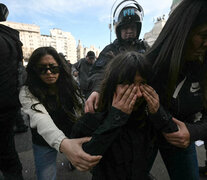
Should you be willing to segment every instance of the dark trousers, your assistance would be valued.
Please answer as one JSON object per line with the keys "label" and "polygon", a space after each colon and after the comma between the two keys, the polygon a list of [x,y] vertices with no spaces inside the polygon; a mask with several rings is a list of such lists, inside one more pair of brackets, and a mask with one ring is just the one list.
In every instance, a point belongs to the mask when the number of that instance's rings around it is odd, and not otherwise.
{"label": "dark trousers", "polygon": [[24,120],[21,113],[21,108],[19,108],[17,112],[16,119],[16,123],[14,124],[18,127],[23,126],[25,124],[24,121]]}
{"label": "dark trousers", "polygon": [[[199,180],[199,177],[198,164],[196,151],[194,142],[189,147],[185,148],[177,148],[174,146],[164,146],[159,144],[157,147],[155,145],[154,152],[150,157],[149,155],[148,166],[149,167],[148,171],[150,171],[157,154],[158,150],[159,149],[161,156],[166,167],[171,180]],[[207,146],[204,147],[207,149]]]}
{"label": "dark trousers", "polygon": [[193,143],[186,148],[175,148],[171,149],[159,148],[160,152],[161,155],[169,174],[171,180],[199,180],[199,174],[197,157],[196,153],[195,144]]}
{"label": "dark trousers", "polygon": [[10,112],[9,115],[3,116],[5,115],[0,114],[0,169],[2,172],[5,178],[5,180],[23,180],[22,173],[22,166],[15,148],[14,136],[13,127],[15,119],[15,116],[12,115],[16,113]]}
{"label": "dark trousers", "polygon": [[206,156],[206,158],[205,163],[207,167],[207,140],[204,140],[204,145]]}

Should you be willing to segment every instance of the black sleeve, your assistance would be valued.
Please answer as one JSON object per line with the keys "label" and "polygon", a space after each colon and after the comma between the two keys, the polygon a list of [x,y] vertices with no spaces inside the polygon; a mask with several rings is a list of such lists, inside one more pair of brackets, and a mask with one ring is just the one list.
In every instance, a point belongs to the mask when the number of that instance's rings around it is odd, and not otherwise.
{"label": "black sleeve", "polygon": [[83,115],[74,125],[71,133],[70,138],[76,138],[87,137],[92,136],[93,132],[98,128],[103,121],[104,115],[101,113],[97,113],[93,114],[91,113],[87,113]]}
{"label": "black sleeve", "polygon": [[100,85],[103,78],[103,76],[104,70],[109,61],[113,58],[114,54],[113,53],[113,44],[109,44],[111,45],[106,46],[101,52],[98,58],[97,59],[94,63],[89,73],[88,84],[88,90],[89,88],[92,93],[94,91],[99,92],[100,90]]}
{"label": "black sleeve", "polygon": [[121,130],[121,127],[126,124],[127,120],[128,120],[129,116],[121,111],[113,107],[112,107],[110,111],[106,117],[102,120],[99,119],[101,118],[93,118],[93,117],[92,113],[90,119],[84,120],[84,123],[82,120],[82,123],[78,122],[78,129],[76,123],[75,127],[76,129],[77,130],[73,129],[72,138],[74,135],[74,130],[76,131],[76,135],[87,136],[92,136],[92,140],[88,142],[83,144],[83,147],[84,151],[92,155],[103,155],[104,153],[110,146]]}
{"label": "black sleeve", "polygon": [[160,107],[156,113],[152,114],[149,113],[149,117],[152,123],[156,130],[167,133],[170,133],[178,131],[177,125],[173,122],[172,117],[173,116],[160,105]]}
{"label": "black sleeve", "polygon": [[79,71],[81,62],[81,60],[79,60],[79,61],[72,65],[72,73],[75,71]]}
{"label": "black sleeve", "polygon": [[77,67],[79,63],[80,62],[75,62],[77,63],[73,64],[73,66],[77,71]]}
{"label": "black sleeve", "polygon": [[130,116],[117,109],[112,107],[111,111],[109,113],[105,119],[103,124],[100,125],[92,135],[92,140],[87,143],[83,144],[83,147],[84,151],[92,155],[103,155],[108,148],[109,148],[120,132],[123,125],[125,125],[129,117]]}
{"label": "black sleeve", "polygon": [[199,120],[193,123],[186,123],[186,125],[189,131],[190,135],[191,142],[192,141],[202,140],[206,141],[207,137],[207,111],[205,110],[204,110],[201,112],[202,116]]}
{"label": "black sleeve", "polygon": [[139,40],[141,45],[141,49],[145,50],[144,51],[144,53],[150,49],[150,47],[147,41],[143,40]]}
{"label": "black sleeve", "polygon": [[19,106],[18,97],[18,92],[17,88],[18,84],[18,56],[17,52],[15,48],[15,42],[13,42],[10,38],[5,35],[0,34],[0,83],[0,108],[2,112],[7,111],[9,108]]}
{"label": "black sleeve", "polygon": [[9,46],[8,44],[2,36],[1,34],[0,36],[0,50],[1,48],[0,55],[0,70],[1,70],[0,72],[2,72],[5,65],[5,63],[10,63],[6,61],[8,60],[10,56],[9,57],[10,51]]}

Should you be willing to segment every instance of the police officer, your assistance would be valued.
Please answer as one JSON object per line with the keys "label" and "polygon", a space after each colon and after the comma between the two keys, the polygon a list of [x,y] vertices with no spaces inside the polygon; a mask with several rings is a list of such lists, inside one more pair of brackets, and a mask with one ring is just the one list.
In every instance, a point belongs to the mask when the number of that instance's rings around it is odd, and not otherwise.
{"label": "police officer", "polygon": [[[22,171],[22,166],[17,153],[15,149],[13,126],[15,122],[15,117],[18,111],[20,104],[18,98],[18,65],[21,60],[22,62],[22,49],[21,51],[22,44],[19,39],[19,32],[15,30],[4,25],[0,24],[0,83],[0,169],[2,172],[5,180],[23,180]],[[0,21],[5,21],[7,17],[9,12],[6,6],[0,3]]]}
{"label": "police officer", "polygon": [[106,46],[102,51],[96,61],[93,65],[90,74],[89,72],[88,85],[91,90],[91,94],[87,100],[85,104],[85,112],[93,112],[97,107],[98,102],[99,98],[99,86],[102,79],[104,69],[107,63],[115,56],[121,52],[126,51],[133,50],[142,53],[144,53],[148,47],[147,43],[139,39],[139,37],[142,25],[143,14],[143,10],[141,6],[134,0],[130,1],[123,0],[115,9],[113,15],[113,24],[115,28],[115,31],[117,39],[112,43]]}

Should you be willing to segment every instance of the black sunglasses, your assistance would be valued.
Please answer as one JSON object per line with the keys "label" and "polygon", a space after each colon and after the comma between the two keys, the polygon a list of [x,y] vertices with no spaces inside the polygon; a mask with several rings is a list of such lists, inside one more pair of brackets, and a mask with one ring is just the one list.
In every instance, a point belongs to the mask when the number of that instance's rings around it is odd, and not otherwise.
{"label": "black sunglasses", "polygon": [[60,72],[60,66],[51,66],[49,67],[36,67],[35,69],[38,74],[42,75],[46,74],[48,70],[53,74],[56,74]]}

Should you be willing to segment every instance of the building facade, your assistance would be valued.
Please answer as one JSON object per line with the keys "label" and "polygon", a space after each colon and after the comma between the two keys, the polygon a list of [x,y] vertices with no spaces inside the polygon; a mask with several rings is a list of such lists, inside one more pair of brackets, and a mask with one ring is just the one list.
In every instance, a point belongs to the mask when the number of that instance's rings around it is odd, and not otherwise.
{"label": "building facade", "polygon": [[170,13],[179,5],[182,0],[173,0],[171,7],[171,12]]}
{"label": "building facade", "polygon": [[161,17],[157,18],[156,23],[155,21],[153,29],[149,32],[144,34],[144,40],[147,41],[147,42],[151,47],[155,41],[160,33],[166,22],[165,17],[164,19],[164,15],[161,19]]}
{"label": "building facade", "polygon": [[[46,40],[49,41],[46,43],[49,43],[50,42],[52,47],[53,47],[59,52],[63,53],[66,57],[67,60],[70,60],[71,63],[75,63],[77,60],[76,43],[75,39],[71,34],[70,32],[65,32],[59,29],[58,29],[55,28],[50,30],[50,40]],[[43,40],[42,42],[44,42]]]}
{"label": "building facade", "polygon": [[[158,17],[155,23],[154,24],[153,29],[149,32],[145,33],[144,36],[145,42],[146,40],[151,47],[157,38],[159,34],[163,28],[166,22],[164,14],[162,17]],[[173,0],[172,2],[171,9],[169,15],[173,12],[173,10],[183,1],[181,0]]]}
{"label": "building facade", "polygon": [[100,49],[95,47],[96,46],[91,46],[88,48],[89,47],[84,47],[79,39],[77,49],[77,60],[79,60],[85,57],[86,57],[88,51],[93,51],[94,52],[96,57],[98,57],[100,53]]}
{"label": "building facade", "polygon": [[37,48],[41,46],[41,42],[40,27],[36,25],[28,24],[19,23],[13,22],[9,22],[5,21],[7,22],[1,22],[1,24],[3,24],[14,29],[18,30],[20,33],[20,39],[23,44],[22,51],[23,49],[23,58],[27,60],[33,51]]}
{"label": "building facade", "polygon": [[[81,58],[85,56],[89,50],[93,50],[98,57],[100,50],[92,46],[89,48],[78,45],[76,48],[76,41],[75,39],[70,32],[65,32],[60,29],[55,28],[50,30],[50,35],[41,35],[40,32],[40,27],[36,25],[12,22],[5,21],[7,22],[1,22],[1,24],[3,24],[14,29],[18,30],[20,33],[20,39],[23,44],[22,51],[23,49],[23,55],[25,64],[27,63],[28,59],[34,50],[42,46],[50,46],[54,47],[57,51],[63,53],[66,57],[67,61],[69,59],[72,64],[76,62]],[[80,39],[78,44],[81,44]]]}

